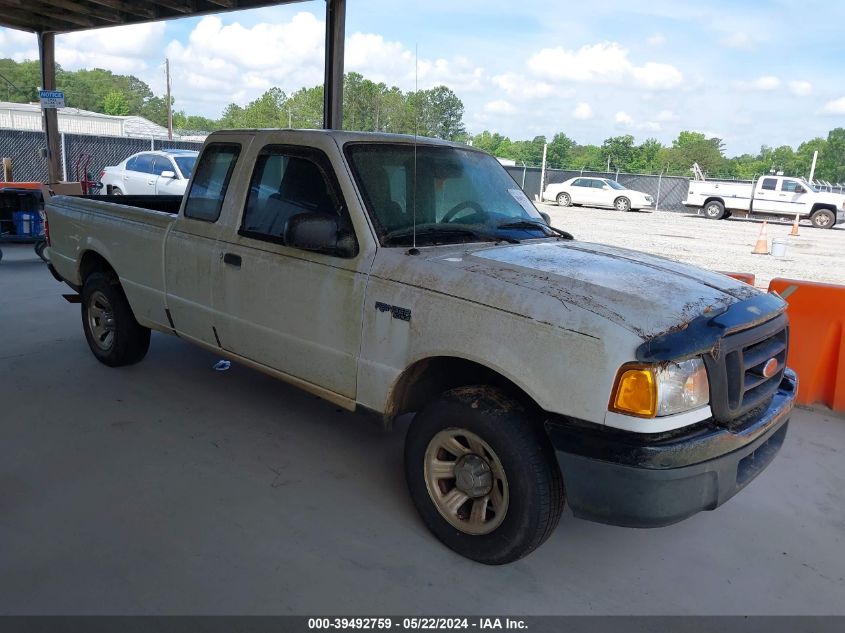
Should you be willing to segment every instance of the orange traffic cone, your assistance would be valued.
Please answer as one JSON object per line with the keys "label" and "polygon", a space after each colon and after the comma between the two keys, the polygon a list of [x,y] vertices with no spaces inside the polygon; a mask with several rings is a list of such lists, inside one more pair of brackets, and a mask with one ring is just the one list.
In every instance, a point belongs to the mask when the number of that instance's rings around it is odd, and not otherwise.
{"label": "orange traffic cone", "polygon": [[796,214],[795,217],[792,227],[792,228],[789,234],[791,236],[799,236],[799,214]]}
{"label": "orange traffic cone", "polygon": [[755,246],[751,254],[769,254],[767,231],[767,221],[764,221],[761,231],[759,235]]}

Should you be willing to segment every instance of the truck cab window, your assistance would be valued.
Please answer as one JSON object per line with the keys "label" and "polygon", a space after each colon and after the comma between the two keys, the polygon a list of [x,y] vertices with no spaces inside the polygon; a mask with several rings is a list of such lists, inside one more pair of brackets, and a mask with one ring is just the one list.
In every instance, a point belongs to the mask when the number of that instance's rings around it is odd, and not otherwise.
{"label": "truck cab window", "polygon": [[219,217],[230,179],[240,152],[240,145],[216,143],[208,146],[202,154],[196,169],[196,173],[190,188],[185,206],[185,217],[211,222],[215,222]]}
{"label": "truck cab window", "polygon": [[773,191],[776,190],[777,182],[776,178],[764,178],[760,189]]}
{"label": "truck cab window", "polygon": [[303,151],[291,152],[283,148],[265,148],[258,157],[250,184],[249,192],[240,230],[242,235],[284,244],[286,231],[289,221],[295,216],[318,213],[337,217],[346,221],[342,200],[326,175],[327,171],[318,164],[319,156],[303,155]]}
{"label": "truck cab window", "polygon": [[793,193],[801,193],[804,189],[800,182],[793,180],[782,180],[781,191]]}

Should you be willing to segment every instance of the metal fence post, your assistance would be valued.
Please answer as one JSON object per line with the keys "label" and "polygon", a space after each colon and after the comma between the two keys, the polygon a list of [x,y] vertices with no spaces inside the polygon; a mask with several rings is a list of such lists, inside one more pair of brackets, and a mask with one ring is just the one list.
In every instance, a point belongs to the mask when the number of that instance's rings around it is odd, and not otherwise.
{"label": "metal fence post", "polygon": [[68,180],[67,160],[66,143],[65,134],[63,131],[60,135],[60,149],[62,165],[62,173],[63,179],[66,183]]}
{"label": "metal fence post", "polygon": [[658,183],[656,200],[655,209],[656,211],[659,210],[660,198],[662,178],[662,174],[663,172],[661,171],[658,177]]}
{"label": "metal fence post", "polygon": [[151,137],[150,140],[150,151],[155,151],[155,141],[154,137]]}

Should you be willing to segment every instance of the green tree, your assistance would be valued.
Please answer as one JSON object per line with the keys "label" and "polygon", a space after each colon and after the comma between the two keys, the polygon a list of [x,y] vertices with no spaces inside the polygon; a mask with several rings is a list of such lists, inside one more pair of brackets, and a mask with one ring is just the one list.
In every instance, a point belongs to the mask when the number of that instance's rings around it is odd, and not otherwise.
{"label": "green tree", "polygon": [[572,149],[575,147],[576,143],[562,132],[556,133],[548,145],[547,156],[547,165],[552,168],[564,168],[568,163]]}
{"label": "green tree", "polygon": [[723,154],[723,143],[721,139],[715,138],[708,138],[702,133],[690,131],[682,131],[667,152],[663,153],[663,158],[668,162],[670,169],[676,173],[687,173],[694,163],[698,163],[702,170],[711,175],[717,175],[727,170],[727,164]]}
{"label": "green tree", "polygon": [[116,90],[112,90],[104,96],[102,107],[102,112],[109,115],[122,116],[128,115],[130,111],[128,102],[123,93]]}
{"label": "green tree", "polygon": [[609,158],[611,170],[628,171],[632,171],[637,159],[637,149],[634,145],[634,138],[631,134],[607,138],[602,143],[601,149],[605,167]]}
{"label": "green tree", "polygon": [[825,145],[823,155],[820,151],[819,163],[817,167],[817,178],[836,183],[845,182],[845,128],[835,128],[829,132]]}

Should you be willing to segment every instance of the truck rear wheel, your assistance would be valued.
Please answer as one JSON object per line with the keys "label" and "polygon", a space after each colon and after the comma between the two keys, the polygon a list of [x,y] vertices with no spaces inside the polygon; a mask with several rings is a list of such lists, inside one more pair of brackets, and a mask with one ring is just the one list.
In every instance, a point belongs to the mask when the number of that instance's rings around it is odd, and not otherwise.
{"label": "truck rear wheel", "polygon": [[715,220],[722,219],[726,214],[724,206],[719,200],[714,200],[707,203],[704,208],[704,213],[707,218]]}
{"label": "truck rear wheel", "polygon": [[434,400],[416,416],[409,429],[405,444],[405,473],[412,498],[423,520],[436,537],[459,554],[482,563],[494,565],[509,563],[525,556],[541,545],[558,525],[564,502],[563,482],[554,452],[542,428],[522,406],[496,389],[486,386],[454,388]]}
{"label": "truck rear wheel", "polygon": [[833,227],[835,223],[835,217],[834,213],[827,209],[820,209],[812,214],[810,218],[812,225],[817,228],[829,229]]}
{"label": "truck rear wheel", "polygon": [[113,367],[121,366],[137,363],[147,354],[150,338],[150,330],[137,323],[124,293],[118,281],[105,273],[92,273],[85,281],[82,291],[81,309],[84,332],[91,351],[100,362]]}

